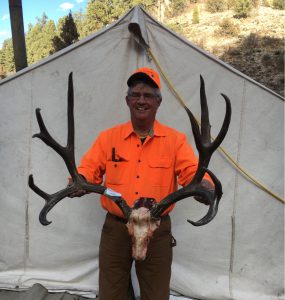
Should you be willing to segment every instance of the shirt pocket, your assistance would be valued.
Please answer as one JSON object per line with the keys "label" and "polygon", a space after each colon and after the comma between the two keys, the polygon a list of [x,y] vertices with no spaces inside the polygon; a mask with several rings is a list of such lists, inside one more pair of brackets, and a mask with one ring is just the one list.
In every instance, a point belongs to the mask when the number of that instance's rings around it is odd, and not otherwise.
{"label": "shirt pocket", "polygon": [[117,161],[113,161],[111,157],[107,160],[106,164],[106,168],[105,179],[106,184],[119,185],[124,184],[126,180],[127,168],[128,170],[129,165],[129,161],[127,157],[128,156],[121,153],[116,153],[116,157],[115,157]]}
{"label": "shirt pocket", "polygon": [[171,159],[167,157],[161,157],[159,158],[149,158],[148,164],[149,168],[149,174],[147,175],[149,179],[151,185],[155,186],[159,186],[163,187],[164,186],[168,186],[170,181],[171,181],[171,176],[173,176],[172,171],[171,164],[172,166]]}

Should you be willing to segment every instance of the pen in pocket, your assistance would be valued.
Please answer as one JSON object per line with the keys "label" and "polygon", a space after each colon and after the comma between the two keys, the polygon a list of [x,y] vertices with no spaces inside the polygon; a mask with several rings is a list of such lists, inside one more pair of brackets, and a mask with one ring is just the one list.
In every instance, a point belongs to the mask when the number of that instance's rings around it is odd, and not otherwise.
{"label": "pen in pocket", "polygon": [[115,149],[113,146],[112,151],[112,161],[115,162],[119,162],[120,160],[121,159],[116,159]]}

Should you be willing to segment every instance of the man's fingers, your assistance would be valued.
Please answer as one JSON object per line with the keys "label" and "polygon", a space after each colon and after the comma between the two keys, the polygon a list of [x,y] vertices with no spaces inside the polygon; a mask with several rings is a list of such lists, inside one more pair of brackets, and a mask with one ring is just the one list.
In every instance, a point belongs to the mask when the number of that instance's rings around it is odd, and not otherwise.
{"label": "man's fingers", "polygon": [[73,198],[75,197],[79,197],[83,196],[88,193],[89,192],[87,192],[84,190],[78,190],[78,191],[72,193],[67,197]]}

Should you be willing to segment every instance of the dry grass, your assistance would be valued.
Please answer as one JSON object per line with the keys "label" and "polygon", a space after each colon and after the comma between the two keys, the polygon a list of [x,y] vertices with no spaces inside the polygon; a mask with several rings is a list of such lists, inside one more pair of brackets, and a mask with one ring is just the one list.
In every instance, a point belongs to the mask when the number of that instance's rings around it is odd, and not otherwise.
{"label": "dry grass", "polygon": [[175,18],[169,19],[164,23],[197,45],[233,66],[237,69],[273,90],[284,97],[284,29],[285,11],[262,6],[252,11],[250,17],[243,19],[237,19],[233,17],[234,12],[229,10],[221,13],[208,13],[201,4],[200,9],[200,20],[199,24],[192,24],[192,18],[193,8],[189,8],[187,12]]}

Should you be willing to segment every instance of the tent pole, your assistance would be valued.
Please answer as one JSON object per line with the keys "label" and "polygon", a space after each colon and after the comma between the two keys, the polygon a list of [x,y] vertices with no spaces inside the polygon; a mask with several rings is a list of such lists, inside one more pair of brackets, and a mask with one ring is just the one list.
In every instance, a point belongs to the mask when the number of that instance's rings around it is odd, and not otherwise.
{"label": "tent pole", "polygon": [[15,64],[16,72],[20,71],[22,69],[27,67],[27,60],[25,40],[24,27],[23,21],[22,2],[21,0],[9,0],[10,19],[11,25],[13,45],[14,56],[15,60]]}

